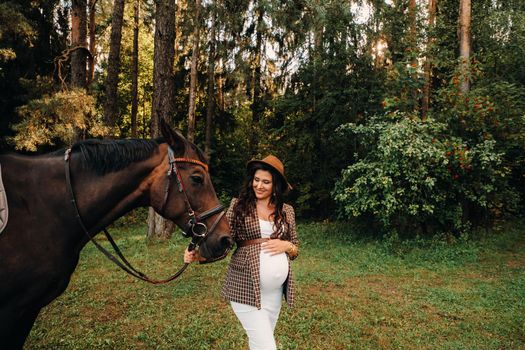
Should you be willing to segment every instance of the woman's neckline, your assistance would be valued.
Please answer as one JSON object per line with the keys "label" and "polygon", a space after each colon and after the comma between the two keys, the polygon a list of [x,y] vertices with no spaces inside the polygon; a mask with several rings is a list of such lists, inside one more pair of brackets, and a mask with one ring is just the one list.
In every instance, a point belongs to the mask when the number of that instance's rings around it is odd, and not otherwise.
{"label": "woman's neckline", "polygon": [[272,221],[263,219],[259,217],[258,216],[259,221],[267,222],[272,223]]}

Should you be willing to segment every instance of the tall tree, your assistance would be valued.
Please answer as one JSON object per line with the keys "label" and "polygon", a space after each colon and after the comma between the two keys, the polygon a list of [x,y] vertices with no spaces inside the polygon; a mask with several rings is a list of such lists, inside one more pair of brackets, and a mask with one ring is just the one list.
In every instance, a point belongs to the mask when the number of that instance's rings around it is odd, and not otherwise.
{"label": "tall tree", "polygon": [[104,116],[106,124],[111,128],[114,128],[118,115],[118,80],[120,61],[120,52],[122,35],[122,31],[124,8],[124,0],[114,0],[114,5],[113,10],[109,52],[108,61],[108,66],[106,82],[106,101],[104,109]]}
{"label": "tall tree", "polygon": [[140,4],[139,0],[134,0],[134,19],[133,34],[132,69],[131,108],[131,137],[137,137],[137,124],[138,102],[138,76],[139,46],[139,20]]}
{"label": "tall tree", "polygon": [[87,85],[89,86],[92,82],[94,78],[95,67],[96,61],[95,63],[96,37],[96,6],[97,0],[89,0],[89,21],[88,25],[89,39],[89,49],[91,54],[88,59]]}
{"label": "tall tree", "polygon": [[205,145],[205,153],[209,160],[210,159],[211,153],[211,144],[213,124],[213,118],[215,111],[215,64],[216,54],[215,50],[216,40],[216,10],[214,4],[212,4],[211,11],[211,17],[209,46],[208,67],[208,96],[207,107],[206,122]]}
{"label": "tall tree", "polygon": [[[174,46],[175,40],[175,0],[156,0],[155,21],[154,54],[153,83],[153,92],[151,126],[151,136],[155,138],[160,136],[160,119],[164,118],[168,121],[172,116],[174,112],[174,94],[173,63],[175,50]],[[148,222],[148,239],[170,239],[173,228],[173,224],[156,213],[150,207]]]}
{"label": "tall tree", "polygon": [[79,87],[84,88],[86,84],[86,59],[87,57],[86,52],[87,46],[86,42],[87,26],[87,14],[86,10],[87,6],[87,0],[72,0],[71,17],[71,47],[72,51],[71,58],[71,83],[73,87]]}
{"label": "tall tree", "polygon": [[432,75],[431,50],[433,49],[434,37],[434,30],[436,15],[436,10],[437,0],[428,0],[428,16],[427,39],[426,47],[427,54],[425,58],[424,69],[424,77],[425,81],[423,91],[422,108],[421,113],[422,119],[425,119],[429,110],[432,79]]}
{"label": "tall tree", "polygon": [[[416,0],[410,0],[409,5],[410,30],[409,37],[409,48],[411,56],[411,65],[412,69],[411,77],[414,82],[418,79],[418,58],[417,21],[417,7]],[[413,87],[411,92],[414,108],[417,110],[419,106],[418,95],[418,87]]]}
{"label": "tall tree", "polygon": [[264,21],[265,11],[264,4],[259,0],[256,6],[255,12],[256,20],[254,24],[256,33],[256,38],[252,61],[252,76],[251,83],[252,101],[251,105],[252,117],[252,130],[250,136],[250,151],[252,155],[255,155],[257,151],[259,141],[258,134],[259,122],[264,110],[262,95],[262,73],[263,37],[263,33],[265,29],[265,25]]}
{"label": "tall tree", "polygon": [[193,142],[195,137],[195,109],[196,99],[197,77],[197,71],[199,51],[200,29],[200,18],[201,4],[200,0],[195,0],[195,8],[193,39],[193,44],[191,64],[190,79],[189,101],[188,120],[188,127],[187,136],[188,140]]}
{"label": "tall tree", "polygon": [[470,80],[469,76],[471,49],[471,0],[460,0],[459,30],[460,61],[461,67],[461,74],[460,91],[464,93],[468,92],[470,88]]}

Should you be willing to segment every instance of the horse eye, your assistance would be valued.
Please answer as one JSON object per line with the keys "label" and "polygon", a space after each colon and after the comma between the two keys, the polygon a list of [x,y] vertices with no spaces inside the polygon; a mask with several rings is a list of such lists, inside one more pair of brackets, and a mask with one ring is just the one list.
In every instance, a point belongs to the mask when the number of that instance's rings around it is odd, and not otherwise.
{"label": "horse eye", "polygon": [[194,182],[192,183],[199,184],[203,184],[204,180],[202,176],[194,175],[193,176],[192,174],[191,179]]}

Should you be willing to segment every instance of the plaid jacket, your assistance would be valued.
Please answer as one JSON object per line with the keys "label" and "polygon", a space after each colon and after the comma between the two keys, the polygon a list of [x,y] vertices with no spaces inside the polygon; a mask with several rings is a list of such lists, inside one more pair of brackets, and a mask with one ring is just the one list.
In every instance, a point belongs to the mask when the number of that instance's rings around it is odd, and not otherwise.
{"label": "plaid jacket", "polygon": [[[227,272],[225,282],[222,289],[222,295],[228,300],[261,308],[260,281],[260,244],[254,244],[243,247],[238,247],[232,256]],[[233,208],[238,199],[234,198],[231,203],[226,215],[231,228],[231,233],[234,240],[239,241],[261,238],[259,222],[255,212],[245,218],[243,225],[239,228],[234,227],[233,222]],[[294,244],[298,246],[299,243],[297,238],[295,220],[295,214],[292,206],[284,204],[283,210],[290,225],[290,241]],[[293,307],[294,299],[294,281],[291,268],[291,264],[289,264],[288,276],[284,284],[283,293],[287,302],[289,307]]]}

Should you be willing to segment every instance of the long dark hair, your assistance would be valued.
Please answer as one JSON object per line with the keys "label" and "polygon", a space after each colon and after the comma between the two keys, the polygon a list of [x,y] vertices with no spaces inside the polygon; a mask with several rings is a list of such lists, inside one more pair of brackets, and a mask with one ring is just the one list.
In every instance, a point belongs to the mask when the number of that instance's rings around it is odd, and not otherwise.
{"label": "long dark hair", "polygon": [[239,227],[245,217],[252,215],[256,215],[256,197],[253,188],[253,182],[255,174],[257,170],[264,170],[270,172],[272,178],[273,192],[270,198],[270,204],[275,205],[275,212],[272,214],[275,230],[270,238],[280,238],[285,240],[289,240],[289,224],[285,213],[283,209],[284,201],[284,194],[287,189],[287,184],[280,174],[271,167],[263,163],[254,163],[247,171],[247,175],[241,188],[237,202],[233,209],[234,213],[234,226]]}

